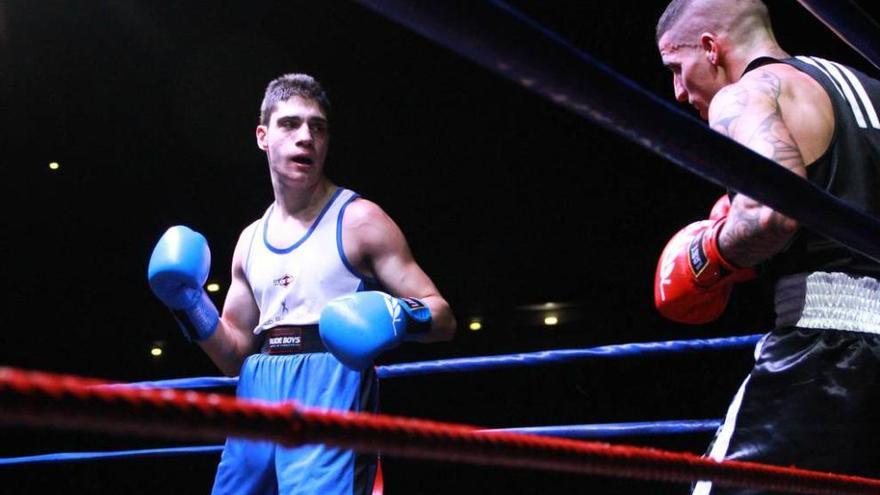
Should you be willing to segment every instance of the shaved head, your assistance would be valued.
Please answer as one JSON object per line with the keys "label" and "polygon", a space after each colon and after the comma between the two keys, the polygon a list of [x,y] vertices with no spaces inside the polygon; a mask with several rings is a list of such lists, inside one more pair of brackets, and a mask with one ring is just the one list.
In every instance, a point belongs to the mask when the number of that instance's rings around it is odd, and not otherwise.
{"label": "shaved head", "polygon": [[668,42],[674,45],[681,44],[694,44],[698,42],[701,33],[708,32],[727,35],[734,43],[749,43],[756,36],[769,36],[773,38],[769,15],[766,6],[759,0],[673,0],[667,7],[657,23],[656,38],[658,42],[665,34]]}

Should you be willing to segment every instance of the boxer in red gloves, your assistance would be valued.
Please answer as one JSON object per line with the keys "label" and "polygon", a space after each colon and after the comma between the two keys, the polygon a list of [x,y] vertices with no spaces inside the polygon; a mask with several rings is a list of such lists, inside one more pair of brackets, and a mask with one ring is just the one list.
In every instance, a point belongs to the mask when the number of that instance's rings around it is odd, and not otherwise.
{"label": "boxer in red gloves", "polygon": [[655,278],[655,305],[663,316],[682,323],[697,324],[710,322],[721,316],[728,303],[734,283],[750,280],[755,277],[754,269],[736,267],[721,255],[718,245],[718,236],[727,219],[730,208],[730,198],[726,194],[717,201],[710,214],[709,219],[692,223],[677,233],[669,242],[661,255]]}
{"label": "boxer in red gloves", "polygon": [[[714,459],[736,459],[873,477],[880,477],[880,385],[880,263],[799,226],[796,221],[740,193],[726,206],[724,199],[710,219],[692,224],[677,234],[663,253],[658,268],[655,290],[657,307],[664,316],[685,323],[708,323],[722,314],[734,283],[752,277],[751,267],[759,267],[762,282],[773,284],[777,317],[775,327],[756,347],[756,364],[734,398],[708,455]],[[656,24],[657,45],[664,65],[671,70],[676,100],[692,105],[714,130],[732,139],[869,214],[880,215],[880,119],[875,105],[880,104],[880,82],[844,65],[817,57],[788,55],[776,42],[767,7],[759,0],[673,0]],[[750,490],[716,487],[701,481],[694,488],[694,494],[756,494]]]}

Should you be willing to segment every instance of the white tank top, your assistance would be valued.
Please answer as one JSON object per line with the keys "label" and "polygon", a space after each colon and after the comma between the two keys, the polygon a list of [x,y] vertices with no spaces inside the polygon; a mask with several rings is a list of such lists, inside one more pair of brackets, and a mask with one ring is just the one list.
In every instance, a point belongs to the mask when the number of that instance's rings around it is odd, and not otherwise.
{"label": "white tank top", "polygon": [[359,196],[355,192],[339,187],[334,193],[305,234],[293,244],[288,246],[274,246],[269,243],[267,234],[268,220],[274,205],[270,205],[263,217],[256,222],[245,263],[244,270],[260,312],[260,322],[253,331],[257,334],[276,326],[317,324],[322,309],[331,299],[361,290],[366,290],[378,285],[375,280],[361,276],[345,257],[342,245],[342,215],[347,205]]}

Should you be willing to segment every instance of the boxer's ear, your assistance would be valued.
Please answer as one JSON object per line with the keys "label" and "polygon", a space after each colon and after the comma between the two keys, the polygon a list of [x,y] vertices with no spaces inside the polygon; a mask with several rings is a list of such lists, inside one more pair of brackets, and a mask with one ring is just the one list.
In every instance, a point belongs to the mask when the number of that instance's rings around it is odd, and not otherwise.
{"label": "boxer's ear", "polygon": [[256,139],[258,148],[264,151],[267,151],[268,145],[266,137],[268,130],[265,125],[258,125],[255,131]]}

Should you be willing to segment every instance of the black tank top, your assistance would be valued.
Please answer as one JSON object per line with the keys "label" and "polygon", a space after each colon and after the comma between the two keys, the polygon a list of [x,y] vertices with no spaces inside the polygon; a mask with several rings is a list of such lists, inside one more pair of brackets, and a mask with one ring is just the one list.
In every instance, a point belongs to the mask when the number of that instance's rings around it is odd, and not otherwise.
{"label": "black tank top", "polygon": [[[804,72],[818,82],[825,90],[832,102],[835,124],[834,134],[828,149],[820,158],[807,167],[808,179],[829,193],[857,208],[876,217],[880,216],[880,112],[874,104],[880,105],[880,82],[844,65],[818,58],[801,56],[782,60],[765,57],[757,59],[749,64],[744,73],[762,66],[775,63],[784,63]],[[794,273],[822,271],[829,272],[842,272],[880,278],[880,264],[841,245],[801,227],[786,248],[763,265],[762,270],[769,274],[772,280]]]}

